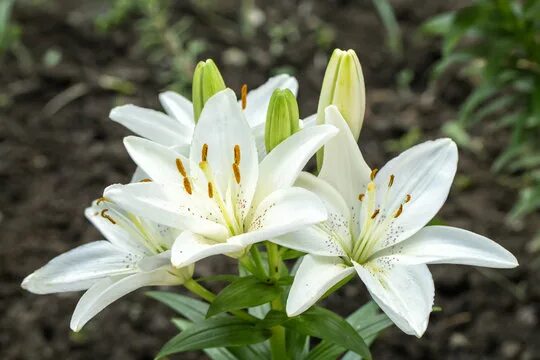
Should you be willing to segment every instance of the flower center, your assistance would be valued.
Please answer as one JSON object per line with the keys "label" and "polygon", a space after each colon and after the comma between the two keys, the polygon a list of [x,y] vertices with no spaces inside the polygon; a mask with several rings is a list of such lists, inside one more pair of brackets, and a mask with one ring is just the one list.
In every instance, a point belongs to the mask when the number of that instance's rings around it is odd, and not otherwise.
{"label": "flower center", "polygon": [[[368,184],[364,193],[359,194],[358,201],[362,202],[360,213],[360,233],[354,242],[351,258],[360,263],[366,262],[372,254],[377,243],[385,236],[391,236],[394,226],[395,220],[401,216],[404,210],[404,206],[411,201],[411,195],[407,194],[398,205],[393,208],[388,208],[389,193],[394,183],[395,175],[390,175],[386,186],[379,190],[374,181],[378,169],[374,169],[371,174],[371,180]],[[377,192],[384,191],[380,204],[377,204]]]}

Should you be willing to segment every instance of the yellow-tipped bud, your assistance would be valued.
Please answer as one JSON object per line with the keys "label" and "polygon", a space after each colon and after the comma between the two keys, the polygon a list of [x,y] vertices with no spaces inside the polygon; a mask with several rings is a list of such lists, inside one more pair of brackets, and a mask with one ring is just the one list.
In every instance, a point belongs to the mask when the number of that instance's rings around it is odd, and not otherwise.
{"label": "yellow-tipped bud", "polygon": [[298,105],[294,94],[288,89],[276,89],[273,93],[270,99],[265,127],[265,143],[266,151],[269,152],[287,138],[299,130],[300,126]]}
{"label": "yellow-tipped bud", "polygon": [[208,60],[199,62],[196,67],[193,78],[192,91],[192,98],[194,113],[194,120],[197,122],[203,109],[204,105],[208,99],[218,92],[226,88],[224,81],[217,66],[216,65],[213,60],[209,59]]}

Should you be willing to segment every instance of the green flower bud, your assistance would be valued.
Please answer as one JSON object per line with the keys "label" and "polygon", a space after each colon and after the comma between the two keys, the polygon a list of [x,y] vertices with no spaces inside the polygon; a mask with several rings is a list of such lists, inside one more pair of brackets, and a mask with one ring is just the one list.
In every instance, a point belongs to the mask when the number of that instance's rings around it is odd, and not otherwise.
{"label": "green flower bud", "polygon": [[300,129],[299,111],[297,102],[294,94],[288,89],[276,89],[273,93],[270,99],[265,127],[265,143],[266,151],[269,152],[279,144]]}
{"label": "green flower bud", "polygon": [[317,124],[324,124],[325,108],[330,105],[336,105],[344,118],[347,122],[355,139],[358,139],[362,127],[365,109],[365,87],[363,75],[359,60],[354,50],[350,50],[344,51],[339,49],[335,49],[328,63],[323,82],[317,111]]}
{"label": "green flower bud", "polygon": [[208,99],[218,92],[226,88],[224,81],[217,66],[216,65],[213,60],[209,59],[208,60],[199,62],[196,67],[193,78],[192,91],[192,98],[194,113],[194,120],[197,122],[204,106],[204,105]]}

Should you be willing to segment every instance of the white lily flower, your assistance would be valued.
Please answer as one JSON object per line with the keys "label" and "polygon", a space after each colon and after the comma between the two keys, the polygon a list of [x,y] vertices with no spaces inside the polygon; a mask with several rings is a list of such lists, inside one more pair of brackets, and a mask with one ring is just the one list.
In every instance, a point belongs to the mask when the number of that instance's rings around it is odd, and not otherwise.
{"label": "white lily flower", "polygon": [[184,230],[173,245],[171,259],[174,266],[182,267],[209,256],[219,254],[239,256],[252,244],[326,220],[326,209],[317,196],[303,188],[292,186],[305,164],[325,142],[337,133],[337,129],[330,125],[314,126],[295,133],[275,147],[259,164],[254,137],[232,90],[227,89],[218,93],[207,101],[195,128],[190,150],[186,156],[156,142],[132,136],[126,138],[124,142],[130,155],[137,165],[145,171],[153,181],[126,185],[113,185],[105,190],[105,195],[134,213],[162,224]]}
{"label": "white lily flower", "polygon": [[179,231],[145,220],[125,211],[104,197],[94,202],[85,212],[86,217],[96,226],[107,240],[95,241],[78,247],[56,257],[47,264],[24,279],[21,286],[28,291],[39,294],[87,290],[80,299],[72,316],[70,326],[73,331],[78,331],[91,319],[107,306],[121,297],[143,286],[178,285],[191,277],[193,273],[193,266],[176,270],[170,263],[170,248]]}
{"label": "white lily flower", "polygon": [[[126,127],[138,135],[163,145],[171,147],[189,147],[194,131],[195,125],[192,102],[181,95],[171,91],[159,94],[159,100],[166,113],[131,105],[125,105],[113,108],[110,114],[110,118]],[[276,89],[290,89],[296,97],[298,90],[298,83],[295,78],[286,74],[282,74],[270,78],[261,86],[247,93],[245,104],[244,114],[253,133],[255,135],[258,153],[261,159],[266,154],[264,142],[264,133],[267,110],[271,96]],[[315,121],[315,114],[305,121],[312,125]]]}
{"label": "white lily flower", "polygon": [[392,160],[379,171],[369,169],[345,121],[335,106],[326,108],[326,122],[340,128],[340,133],[325,145],[323,166],[318,177],[303,173],[295,184],[317,194],[327,206],[329,220],[273,240],[278,244],[309,253],[302,259],[289,294],[286,309],[289,316],[298,315],[310,307],[333,286],[355,272],[360,276],[374,300],[403,332],[420,337],[426,329],[434,298],[433,280],[426,264],[452,263],[499,268],[511,268],[517,266],[517,260],[512,254],[494,242],[480,235],[461,229],[444,226],[425,226],[437,213],[447,198],[456,170],[458,154],[455,143],[449,139],[429,141],[413,147]]}

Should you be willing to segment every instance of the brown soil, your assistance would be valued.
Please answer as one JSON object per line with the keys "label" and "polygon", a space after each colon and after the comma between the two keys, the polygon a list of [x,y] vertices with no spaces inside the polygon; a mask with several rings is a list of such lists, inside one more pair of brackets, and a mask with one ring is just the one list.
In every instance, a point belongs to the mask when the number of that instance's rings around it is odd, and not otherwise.
{"label": "brown soil", "polygon": [[[2,359],[151,359],[163,343],[174,334],[170,311],[138,291],[115,303],[87,325],[82,333],[70,334],[69,319],[80,294],[38,296],[23,291],[19,285],[23,277],[53,257],[75,246],[97,239],[99,235],[83,218],[82,211],[108,184],[127,181],[134,168],[120,141],[128,132],[108,119],[108,112],[115,104],[129,102],[157,108],[157,95],[166,85],[156,79],[144,56],[133,51],[136,33],[130,23],[105,36],[93,30],[92,13],[78,2],[57,0],[45,8],[16,7],[16,19],[23,28],[22,40],[35,64],[23,67],[11,54],[4,58],[0,75],[0,94],[9,95],[13,102],[0,106],[0,219],[2,231],[0,253],[0,352]],[[436,43],[419,38],[414,31],[423,20],[451,6],[442,1],[399,0],[393,2],[404,36],[404,58],[397,61],[384,46],[384,31],[370,1],[291,1],[258,2],[266,14],[267,24],[290,19],[301,35],[286,42],[286,51],[280,56],[268,56],[270,38],[260,30],[253,40],[233,39],[229,32],[218,29],[187,2],[177,6],[176,11],[194,17],[193,32],[211,44],[211,50],[203,54],[224,63],[221,52],[233,44],[248,55],[248,63],[243,66],[223,64],[223,72],[229,86],[238,89],[243,82],[254,88],[276,67],[289,66],[301,80],[300,103],[304,116],[315,111],[327,50],[317,47],[312,19],[321,19],[335,31],[336,39],[330,46],[356,49],[362,62],[366,79],[369,108],[360,142],[366,157],[371,164],[380,166],[393,155],[385,144],[386,140],[398,138],[415,126],[422,130],[422,139],[441,137],[440,126],[455,117],[456,109],[469,90],[468,84],[449,78],[439,85],[437,94],[426,90],[429,70],[438,56]],[[394,328],[385,332],[373,346],[375,359],[540,359],[540,329],[538,323],[540,307],[540,274],[531,264],[535,257],[526,251],[526,245],[538,228],[539,214],[533,215],[518,228],[506,226],[505,216],[516,199],[516,191],[505,179],[490,172],[490,164],[504,144],[504,136],[486,126],[474,130],[485,146],[480,154],[460,150],[459,178],[439,216],[446,224],[462,227],[487,235],[516,254],[522,266],[513,270],[495,271],[456,266],[432,266],[436,287],[436,302],[444,311],[432,315],[429,328],[422,340],[407,336]],[[368,299],[365,289],[359,281],[354,281],[327,301],[327,305],[346,315]],[[129,79],[138,87],[132,97],[120,96],[99,86],[96,80],[101,73]],[[197,269],[200,274],[214,274],[231,267],[229,260],[216,257],[204,262]],[[46,69],[39,60],[50,47],[61,48],[64,57],[58,66]],[[48,101],[73,85],[70,93],[80,90],[80,96],[55,110]],[[396,75],[404,68],[412,70],[414,76],[409,89],[396,90]],[[235,20],[236,3],[229,1],[218,12],[226,19]],[[184,359],[204,359],[200,352],[177,357]]]}

